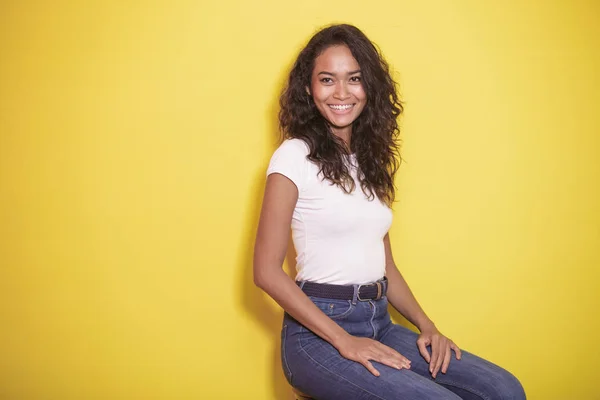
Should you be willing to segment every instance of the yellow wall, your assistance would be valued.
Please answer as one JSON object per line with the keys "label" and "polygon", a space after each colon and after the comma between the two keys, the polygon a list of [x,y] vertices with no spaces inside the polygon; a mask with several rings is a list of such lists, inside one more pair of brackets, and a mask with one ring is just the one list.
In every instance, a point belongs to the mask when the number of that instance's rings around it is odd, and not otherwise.
{"label": "yellow wall", "polygon": [[143,1],[4,1],[0,6],[0,399],[287,399],[290,394],[278,364],[277,342],[280,311],[254,288],[251,279],[252,245],[268,159],[276,145],[277,94],[298,50],[316,28],[337,20],[356,24],[378,43],[395,69],[406,105],[403,129],[405,163],[398,178],[400,196],[391,237],[398,264],[430,316],[461,346],[508,368],[522,380],[530,399],[598,399],[600,278],[600,3],[596,1],[357,1]]}

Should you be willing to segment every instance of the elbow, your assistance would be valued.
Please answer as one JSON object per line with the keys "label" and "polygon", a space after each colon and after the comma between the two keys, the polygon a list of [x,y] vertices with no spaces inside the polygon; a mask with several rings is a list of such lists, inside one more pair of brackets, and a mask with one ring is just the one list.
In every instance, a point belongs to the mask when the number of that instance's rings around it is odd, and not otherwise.
{"label": "elbow", "polygon": [[269,289],[273,287],[280,277],[280,275],[283,271],[281,267],[283,263],[283,257],[279,258],[261,256],[260,254],[255,254],[253,262],[253,283],[259,288],[268,293]]}
{"label": "elbow", "polygon": [[283,270],[281,269],[272,268],[266,265],[254,265],[253,279],[255,286],[261,289],[269,295],[274,287],[278,285],[278,282],[281,278],[281,274],[283,274]]}
{"label": "elbow", "polygon": [[255,268],[253,277],[254,285],[257,287],[261,289],[263,289],[264,285],[264,279],[261,275],[256,272],[256,270]]}
{"label": "elbow", "polygon": [[254,266],[253,278],[254,284],[257,287],[263,290],[263,292],[268,285],[268,283],[267,274],[265,274],[264,269]]}

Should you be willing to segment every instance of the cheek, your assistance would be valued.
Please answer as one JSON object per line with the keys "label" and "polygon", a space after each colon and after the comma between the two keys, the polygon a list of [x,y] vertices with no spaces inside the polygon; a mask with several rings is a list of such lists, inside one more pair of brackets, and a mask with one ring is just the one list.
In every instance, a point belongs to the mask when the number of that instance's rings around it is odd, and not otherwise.
{"label": "cheek", "polygon": [[327,93],[324,92],[322,88],[317,87],[313,87],[312,89],[311,87],[311,96],[314,103],[314,104],[321,115],[325,116],[326,111],[327,113],[327,108],[325,104],[326,102],[327,97]]}
{"label": "cheek", "polygon": [[321,86],[317,86],[312,88],[312,93],[313,99],[315,103],[322,102],[329,98],[329,94],[327,88],[325,88]]}
{"label": "cheek", "polygon": [[327,114],[328,116],[329,110],[329,109],[324,103],[320,101],[316,101],[315,105],[320,115],[328,119]]}
{"label": "cheek", "polygon": [[366,101],[366,97],[367,97],[363,87],[362,86],[358,86],[355,91],[354,94],[356,98],[362,101]]}

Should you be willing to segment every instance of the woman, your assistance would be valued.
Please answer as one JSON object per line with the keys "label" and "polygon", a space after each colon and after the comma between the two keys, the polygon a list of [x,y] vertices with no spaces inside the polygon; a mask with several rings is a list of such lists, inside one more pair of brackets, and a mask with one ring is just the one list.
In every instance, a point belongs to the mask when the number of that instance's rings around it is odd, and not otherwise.
{"label": "woman", "polygon": [[[291,385],[316,399],[525,399],[525,394],[517,379],[501,368],[460,349],[438,330],[419,305],[394,263],[388,231],[392,218],[390,207],[394,200],[394,175],[399,166],[397,118],[402,108],[386,64],[376,48],[360,30],[350,25],[335,25],[319,31],[301,52],[290,74],[288,85],[281,98],[280,126],[287,137],[271,158],[255,247],[254,264],[254,282],[280,304],[285,311],[282,333],[282,362],[285,375]],[[297,275],[295,283],[282,269],[290,226],[297,255]],[[387,309],[388,302],[419,329],[420,335],[391,322]]]}

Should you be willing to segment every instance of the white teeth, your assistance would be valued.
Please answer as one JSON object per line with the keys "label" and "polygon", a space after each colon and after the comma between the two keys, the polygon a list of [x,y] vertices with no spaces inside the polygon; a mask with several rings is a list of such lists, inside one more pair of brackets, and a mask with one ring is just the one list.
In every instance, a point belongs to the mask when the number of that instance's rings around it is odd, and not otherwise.
{"label": "white teeth", "polygon": [[330,108],[337,110],[346,110],[354,106],[351,104],[347,104],[349,105],[329,105]]}

